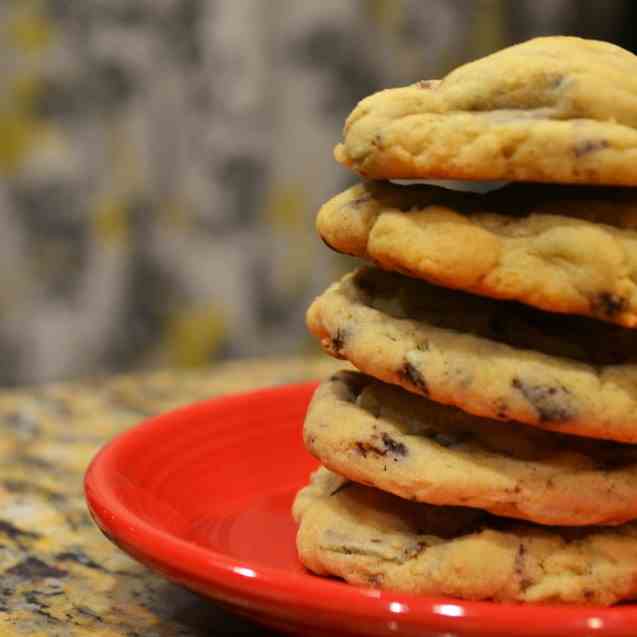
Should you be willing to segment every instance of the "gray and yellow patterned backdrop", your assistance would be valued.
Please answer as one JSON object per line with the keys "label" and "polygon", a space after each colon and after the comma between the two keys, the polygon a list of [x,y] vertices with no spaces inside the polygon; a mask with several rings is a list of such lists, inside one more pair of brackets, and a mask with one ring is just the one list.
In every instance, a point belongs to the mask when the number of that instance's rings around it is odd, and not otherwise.
{"label": "gray and yellow patterned backdrop", "polygon": [[313,217],[320,203],[353,180],[330,156],[344,119],[358,99],[382,87],[438,76],[454,65],[537,33],[592,31],[595,36],[613,38],[626,22],[631,3],[564,0],[179,0],[1,0],[0,13],[0,384],[9,385],[151,366],[194,366],[222,357],[304,352],[311,348],[303,326],[304,311],[312,297],[347,266],[313,235]]}

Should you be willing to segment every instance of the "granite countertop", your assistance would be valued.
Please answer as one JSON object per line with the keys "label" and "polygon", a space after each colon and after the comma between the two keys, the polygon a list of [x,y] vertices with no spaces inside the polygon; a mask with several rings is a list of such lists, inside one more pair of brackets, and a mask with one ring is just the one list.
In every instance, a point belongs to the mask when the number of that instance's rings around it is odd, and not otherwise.
{"label": "granite countertop", "polygon": [[130,558],[101,536],[90,517],[83,499],[82,482],[84,470],[99,447],[113,436],[149,416],[211,396],[326,376],[340,365],[334,360],[312,358],[231,362],[201,371],[160,372],[0,392],[0,637],[39,636],[160,637],[253,634],[271,634],[218,608],[214,603],[167,582]]}

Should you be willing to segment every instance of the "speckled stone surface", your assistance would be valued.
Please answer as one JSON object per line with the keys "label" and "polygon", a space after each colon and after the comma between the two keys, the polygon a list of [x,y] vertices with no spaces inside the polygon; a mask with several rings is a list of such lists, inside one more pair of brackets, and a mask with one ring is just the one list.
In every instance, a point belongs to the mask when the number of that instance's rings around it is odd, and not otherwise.
{"label": "speckled stone surface", "polygon": [[218,608],[215,604],[163,580],[125,555],[102,536],[89,517],[83,498],[82,481],[84,471],[97,449],[114,435],[150,416],[211,396],[326,376],[342,364],[325,359],[306,359],[232,362],[205,371],[165,372],[38,387],[0,393],[0,637],[28,635],[32,637],[162,637],[252,634],[272,634]]}

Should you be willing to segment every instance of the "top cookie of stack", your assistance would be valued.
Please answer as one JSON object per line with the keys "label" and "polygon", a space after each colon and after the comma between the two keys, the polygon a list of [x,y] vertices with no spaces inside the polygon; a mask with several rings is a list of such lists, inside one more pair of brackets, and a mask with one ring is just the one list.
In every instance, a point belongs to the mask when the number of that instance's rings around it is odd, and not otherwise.
{"label": "top cookie of stack", "polygon": [[335,154],[338,161],[350,167],[364,177],[375,179],[407,179],[438,178],[468,180],[505,180],[637,186],[637,57],[613,44],[570,37],[544,37],[522,43],[460,67],[441,80],[423,81],[411,86],[382,91],[362,100],[346,121],[343,144],[337,146]]}

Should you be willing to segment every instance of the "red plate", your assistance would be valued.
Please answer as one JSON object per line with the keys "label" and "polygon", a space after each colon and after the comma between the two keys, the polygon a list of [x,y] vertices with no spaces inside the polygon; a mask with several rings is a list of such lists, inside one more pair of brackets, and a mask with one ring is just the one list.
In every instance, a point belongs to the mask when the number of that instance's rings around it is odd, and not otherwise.
{"label": "red plate", "polygon": [[508,605],[419,597],[355,587],[309,574],[298,562],[294,546],[295,526],[289,513],[293,496],[317,464],[302,447],[301,434],[303,415],[316,384],[300,384],[211,400],[157,417],[120,436],[100,451],[87,471],[85,489],[90,511],[103,532],[127,553],[168,578],[226,604],[260,622],[285,631],[306,635],[476,635],[503,636],[594,635],[633,637],[637,634],[637,605],[609,608]]}

